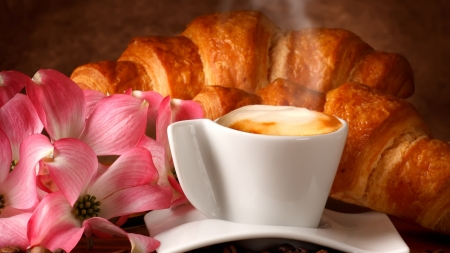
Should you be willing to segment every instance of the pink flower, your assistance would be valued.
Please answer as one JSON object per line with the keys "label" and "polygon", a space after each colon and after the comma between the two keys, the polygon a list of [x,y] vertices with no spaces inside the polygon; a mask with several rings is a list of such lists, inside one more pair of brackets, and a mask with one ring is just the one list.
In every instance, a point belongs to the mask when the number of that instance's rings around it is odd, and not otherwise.
{"label": "pink flower", "polygon": [[12,156],[10,162],[10,166],[13,162],[15,165],[19,160],[19,148],[23,140],[28,136],[33,134],[42,133],[43,125],[39,119],[31,103],[25,95],[21,94],[17,94],[0,109],[0,127],[8,137],[8,139],[11,145]]}
{"label": "pink flower", "polygon": [[100,94],[95,92],[85,92],[68,77],[54,70],[39,70],[26,85],[27,95],[33,104],[51,139],[56,140],[63,138],[78,138],[90,146],[98,156],[111,155],[118,155],[135,146],[140,137],[145,133],[148,108],[148,103],[132,96],[124,94],[118,94],[104,97]]}
{"label": "pink flower", "polygon": [[152,91],[144,91],[146,92],[138,91],[127,92],[137,98],[147,101],[149,105],[148,110],[147,117],[146,132],[145,134],[151,138],[155,139],[156,137],[156,122],[157,118],[158,110],[163,99],[162,95],[156,92]]}
{"label": "pink flower", "polygon": [[[56,185],[58,190],[66,197],[68,201],[72,204],[76,201],[86,182],[96,175],[97,171],[98,161],[96,155],[88,145],[78,139],[72,138],[66,138],[60,139],[52,143],[47,136],[40,134],[36,134],[28,137],[21,144],[20,155],[22,158],[17,167],[20,168],[33,169],[34,176],[42,177],[49,176]],[[36,184],[44,191],[51,192],[51,189],[47,189],[48,187],[41,185],[41,181],[37,180]]]}
{"label": "pink flower", "polygon": [[23,89],[30,78],[26,75],[17,71],[1,71],[0,74],[0,107],[1,107]]}
{"label": "pink flower", "polygon": [[[43,198],[30,219],[28,230],[28,237],[32,246],[40,245],[50,249],[62,248],[69,252],[75,247],[83,233],[87,236],[94,234],[109,234],[128,237],[131,243],[133,252],[151,252],[159,246],[159,242],[149,237],[127,233],[107,220],[112,218],[150,210],[168,208],[170,205],[171,187],[162,187],[157,185],[159,175],[153,164],[152,157],[149,151],[143,148],[133,148],[123,153],[103,174],[99,173],[90,180],[85,182],[82,190],[72,204],[60,191],[52,193]],[[78,170],[82,170],[92,164],[79,163]]]}
{"label": "pink flower", "polygon": [[156,140],[143,136],[137,145],[139,147],[143,147],[147,149],[151,152],[156,167],[161,176],[159,183],[161,185],[169,185],[173,188],[172,207],[186,202],[187,200],[179,184],[174,175],[173,163],[167,136],[167,128],[171,123],[179,121],[199,118],[203,118],[203,111],[200,105],[194,101],[190,100],[171,99],[168,95],[162,101],[158,109],[156,120]]}
{"label": "pink flower", "polygon": [[0,231],[2,231],[2,235],[0,238],[0,247],[11,245],[18,246],[25,250],[29,244],[26,235],[27,222],[31,215],[32,210],[37,201],[35,182],[35,175],[33,171],[28,171],[24,168],[17,167],[10,172],[12,156],[11,148],[9,140],[6,134],[0,128]]}
{"label": "pink flower", "polygon": [[8,137],[11,145],[12,153],[12,161],[17,163],[19,159],[19,146],[24,138],[32,134],[39,133],[43,130],[43,126],[33,106],[29,100],[25,95],[19,93],[30,79],[28,76],[16,71],[2,71],[0,74],[0,129],[2,129]]}
{"label": "pink flower", "polygon": [[25,95],[18,93],[25,85],[26,81],[31,78],[16,71],[0,72],[0,185],[0,230],[3,234],[0,238],[0,247],[11,245],[15,245],[25,249],[29,245],[26,233],[27,223],[38,200],[36,194],[35,178],[36,172],[31,168],[20,167],[20,153],[19,148],[23,140],[28,136],[41,132],[43,127],[31,103]]}

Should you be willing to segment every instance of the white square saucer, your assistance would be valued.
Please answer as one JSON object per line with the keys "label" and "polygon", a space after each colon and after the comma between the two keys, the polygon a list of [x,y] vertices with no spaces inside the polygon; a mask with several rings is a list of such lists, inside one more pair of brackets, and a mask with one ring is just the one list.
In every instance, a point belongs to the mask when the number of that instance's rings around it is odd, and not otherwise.
{"label": "white square saucer", "polygon": [[162,245],[157,249],[157,253],[180,253],[215,244],[234,241],[241,241],[249,248],[255,251],[264,249],[266,243],[273,243],[273,239],[278,239],[279,244],[287,241],[297,247],[294,242],[318,245],[344,252],[377,253],[408,253],[409,249],[389,219],[387,215],[375,212],[369,212],[354,214],[340,213],[325,209],[323,214],[321,228],[308,228],[243,224],[214,219],[208,219],[191,205],[187,204],[175,209],[171,209],[152,211],[145,215],[144,219],[150,236],[160,241]]}

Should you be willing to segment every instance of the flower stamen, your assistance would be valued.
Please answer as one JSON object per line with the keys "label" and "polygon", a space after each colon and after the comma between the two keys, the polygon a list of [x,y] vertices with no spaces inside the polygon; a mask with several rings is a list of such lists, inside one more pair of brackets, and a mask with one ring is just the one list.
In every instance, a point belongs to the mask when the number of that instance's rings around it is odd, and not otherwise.
{"label": "flower stamen", "polygon": [[18,160],[12,160],[10,167],[10,172],[12,172],[17,165],[18,164]]}
{"label": "flower stamen", "polygon": [[73,207],[72,213],[80,220],[83,221],[89,218],[96,217],[97,217],[100,211],[101,211],[99,207],[100,207],[101,203],[100,201],[96,201],[96,197],[88,194],[83,197],[80,197],[76,202]]}
{"label": "flower stamen", "polygon": [[0,194],[0,213],[1,215],[1,210],[5,208],[6,206],[6,202],[5,198],[3,194]]}

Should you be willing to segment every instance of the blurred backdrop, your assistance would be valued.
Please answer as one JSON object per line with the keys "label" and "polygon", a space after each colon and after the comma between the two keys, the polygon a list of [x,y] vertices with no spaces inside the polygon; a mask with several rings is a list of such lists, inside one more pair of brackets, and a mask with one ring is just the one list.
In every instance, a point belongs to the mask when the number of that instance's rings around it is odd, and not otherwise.
{"label": "blurred backdrop", "polygon": [[380,0],[376,1],[362,0],[343,0],[339,1],[323,0],[188,0],[98,0],[94,1],[84,0],[73,1],[51,0],[0,0],[0,70],[19,70],[31,76],[40,68],[52,68],[69,75],[77,66],[90,62],[116,59],[126,47],[132,37],[152,35],[170,36],[180,33],[192,19],[199,15],[220,11],[247,9],[259,10],[264,13],[284,30],[295,30],[307,27],[323,27],[347,29],[355,33],[377,50],[402,54],[408,59],[411,64],[415,75],[416,91],[409,101],[415,105],[437,138],[450,142],[450,1],[441,0],[425,1]]}

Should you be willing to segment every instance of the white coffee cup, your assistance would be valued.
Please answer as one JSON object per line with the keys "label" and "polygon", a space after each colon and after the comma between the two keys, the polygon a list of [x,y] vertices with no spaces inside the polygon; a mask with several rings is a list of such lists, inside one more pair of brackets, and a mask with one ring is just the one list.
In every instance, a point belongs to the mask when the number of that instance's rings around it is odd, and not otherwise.
{"label": "white coffee cup", "polygon": [[177,175],[186,196],[193,206],[209,218],[251,224],[307,227],[316,228],[319,224],[338,166],[344,147],[348,131],[348,124],[339,118],[343,126],[335,132],[311,136],[274,136],[248,133],[225,127],[207,119],[199,119],[176,122],[170,125],[168,129],[169,142]]}

